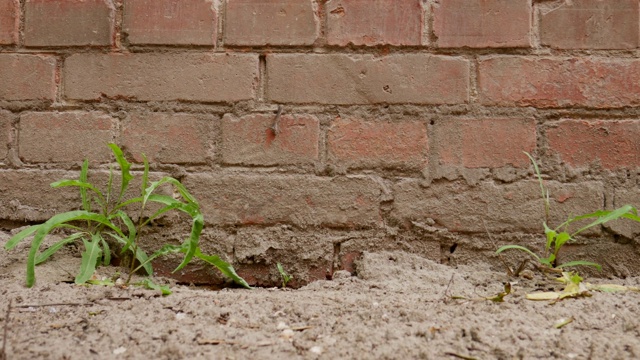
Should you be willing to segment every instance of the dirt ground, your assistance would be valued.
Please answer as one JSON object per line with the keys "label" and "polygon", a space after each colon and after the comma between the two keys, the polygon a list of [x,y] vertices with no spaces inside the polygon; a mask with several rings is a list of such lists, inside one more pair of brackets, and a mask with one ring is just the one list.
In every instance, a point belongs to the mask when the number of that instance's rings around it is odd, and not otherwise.
{"label": "dirt ground", "polygon": [[[339,273],[333,281],[319,281],[297,290],[273,288],[212,290],[169,283],[174,294],[162,297],[158,292],[134,287],[79,286],[69,283],[79,259],[67,249],[36,269],[37,283],[31,290],[24,287],[25,260],[29,245],[25,243],[10,253],[0,250],[0,333],[6,329],[6,359],[15,359],[390,359],[640,359],[640,293],[592,293],[591,297],[567,299],[554,304],[524,299],[527,292],[562,288],[540,274],[528,279],[509,279],[503,271],[495,271],[484,265],[449,267],[406,253],[367,253],[357,264],[357,274]],[[513,290],[501,303],[480,299],[501,293],[505,282],[511,282]],[[640,277],[623,279],[588,279],[593,281],[640,286]],[[99,269],[102,276],[111,276],[117,268]],[[559,329],[553,325],[570,319],[574,320]],[[4,245],[9,235],[1,233],[0,244]],[[12,304],[7,321],[7,311],[10,300]]]}

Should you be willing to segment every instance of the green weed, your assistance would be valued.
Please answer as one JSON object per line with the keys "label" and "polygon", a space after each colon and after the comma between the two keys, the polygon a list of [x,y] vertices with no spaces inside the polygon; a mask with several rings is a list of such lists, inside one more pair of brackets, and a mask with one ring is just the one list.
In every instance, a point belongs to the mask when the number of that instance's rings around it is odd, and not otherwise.
{"label": "green weed", "polygon": [[[558,256],[560,251],[565,244],[574,241],[575,236],[589,229],[617,219],[624,218],[636,221],[640,221],[638,214],[637,209],[630,205],[626,205],[612,211],[602,210],[570,218],[553,229],[548,226],[550,208],[549,191],[545,186],[538,166],[531,154],[524,152],[532,163],[539,182],[545,209],[545,220],[543,223],[544,230],[546,237],[546,243],[544,249],[544,255],[540,256],[524,246],[516,245],[508,245],[500,247],[496,252],[498,254],[506,250],[518,250],[528,254],[544,269],[560,272],[562,268],[574,266],[591,266],[601,270],[601,265],[592,262],[579,260],[558,264]],[[569,231],[570,226],[579,221],[593,219],[591,223],[581,227],[574,231]]]}
{"label": "green weed", "polygon": [[[182,269],[195,257],[215,266],[224,274],[243,287],[250,288],[246,281],[237,275],[233,267],[216,256],[205,255],[199,249],[199,238],[204,226],[204,219],[197,201],[176,178],[166,177],[154,182],[149,182],[149,163],[143,154],[144,168],[139,196],[125,200],[125,195],[134,176],[130,172],[131,165],[125,158],[121,149],[115,144],[109,144],[120,170],[120,184],[119,189],[114,186],[114,172],[112,167],[109,173],[106,194],[87,181],[88,169],[88,160],[83,162],[78,180],[61,180],[51,184],[52,188],[70,187],[78,187],[81,197],[81,210],[71,211],[55,215],[44,223],[28,227],[11,238],[5,245],[5,250],[11,250],[21,241],[33,235],[27,262],[26,286],[31,287],[35,282],[35,266],[45,261],[66,244],[81,242],[84,246],[80,268],[75,278],[76,284],[83,284],[90,280],[98,264],[109,265],[111,261],[111,244],[115,243],[121,245],[121,254],[130,253],[136,261],[131,261],[128,276],[125,284],[129,284],[134,273],[142,269],[149,275],[153,274],[151,261],[157,257],[174,253],[183,253],[183,259],[174,272]],[[181,245],[166,245],[150,256],[138,245],[142,231],[151,221],[172,210],[184,212],[190,216],[192,225],[190,235]],[[64,229],[70,231],[70,235],[40,252],[41,245],[46,236],[56,229]],[[157,194],[156,190],[166,184],[170,185],[177,191],[175,198],[167,195]],[[138,205],[137,218],[135,222],[126,210],[133,204]],[[148,214],[148,207],[150,203],[160,204],[160,209]],[[144,281],[146,287],[154,287],[150,281]]]}
{"label": "green weed", "polygon": [[292,279],[293,279],[293,276],[287,273],[284,269],[280,262],[277,263],[277,268],[279,272],[282,279],[282,287],[283,289],[286,288],[287,283]]}

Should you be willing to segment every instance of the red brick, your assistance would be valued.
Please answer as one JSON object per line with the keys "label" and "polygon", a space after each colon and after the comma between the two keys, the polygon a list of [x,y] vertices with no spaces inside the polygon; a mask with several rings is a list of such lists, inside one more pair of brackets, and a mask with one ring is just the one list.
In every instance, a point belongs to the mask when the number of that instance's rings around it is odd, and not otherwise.
{"label": "red brick", "polygon": [[606,169],[627,168],[640,168],[640,121],[636,120],[563,120],[556,123],[546,131],[549,145],[552,151],[558,154],[563,161],[573,167],[584,167],[596,162]]}
{"label": "red brick", "polygon": [[419,0],[331,0],[326,3],[327,11],[327,40],[330,45],[344,46],[348,44],[372,46],[385,44],[394,45],[421,45],[423,13]]}
{"label": "red brick", "polygon": [[218,174],[188,174],[183,183],[200,202],[207,223],[219,225],[244,225],[257,224],[261,225],[287,223],[302,227],[312,226],[347,227],[378,227],[382,224],[379,208],[380,185],[369,177],[339,177],[331,178],[296,175],[286,176],[270,175],[254,176],[216,173]]}
{"label": "red brick", "polygon": [[319,121],[315,116],[307,115],[282,115],[278,121],[278,134],[274,133],[273,129],[275,114],[253,114],[239,118],[227,113],[223,118],[222,125],[222,133],[223,137],[221,149],[224,163],[231,164],[262,165],[266,166],[282,164],[289,164],[312,163],[318,160],[319,152]]}
{"label": "red brick", "polygon": [[131,44],[189,45],[215,45],[217,34],[217,13],[212,1],[202,0],[127,0],[125,3],[123,31],[127,33],[128,39]]}
{"label": "red brick", "polygon": [[111,1],[105,0],[27,0],[25,6],[25,20],[24,41],[26,46],[38,47],[43,46],[109,46],[112,42],[114,27],[114,9]]}
{"label": "red brick", "polygon": [[146,155],[150,162],[173,163],[179,164],[190,163],[199,164],[206,163],[212,143],[214,117],[207,115],[177,114],[149,113],[135,113],[123,124],[122,139],[124,147],[138,162],[142,162],[142,152]]}
{"label": "red brick", "polygon": [[319,24],[315,14],[312,0],[229,0],[226,7],[226,14],[224,36],[225,45],[312,45],[317,38],[319,30]]}
{"label": "red brick", "polygon": [[497,168],[509,165],[516,167],[528,167],[530,163],[523,151],[531,153],[536,149],[536,125],[534,119],[502,118],[504,119],[453,119],[437,121],[434,127],[435,138],[434,147],[438,155],[439,163],[445,165],[461,166],[467,168]]}
{"label": "red brick", "polygon": [[177,100],[211,102],[230,102],[253,99],[255,95],[258,75],[258,56],[247,54],[208,54],[198,53],[164,54],[138,53],[134,54],[75,54],[66,59],[64,70],[65,95],[70,99],[85,100],[97,100],[104,96],[115,98],[125,98],[145,101],[154,100]]}
{"label": "red brick", "polygon": [[0,0],[0,45],[8,45],[17,43],[18,31],[18,13],[19,5],[18,0]]}
{"label": "red brick", "polygon": [[10,112],[4,111],[0,111],[0,163],[4,162],[7,158],[9,148],[9,144],[11,143],[11,131],[12,116]]}
{"label": "red brick", "polygon": [[497,47],[531,47],[530,34],[532,22],[532,9],[531,0],[440,0],[432,9],[434,20],[434,34],[438,38],[437,45],[441,47],[470,47],[474,48]]}
{"label": "red brick", "polygon": [[266,89],[268,97],[273,101],[281,102],[333,104],[409,103],[424,104],[450,104],[467,103],[469,95],[469,62],[463,58],[436,56],[421,54],[405,54],[376,57],[371,55],[307,54],[276,54],[267,56],[267,72],[268,76]]}
{"label": "red brick", "polygon": [[561,49],[632,49],[639,47],[639,32],[638,28],[640,8],[637,0],[617,0],[613,1],[591,0],[581,0],[579,1],[565,2],[549,12],[542,12],[540,18],[540,35],[542,44]]}
{"label": "red brick", "polygon": [[418,121],[389,122],[372,120],[370,121],[353,118],[337,119],[332,124],[329,130],[327,144],[329,155],[329,161],[339,164],[357,168],[370,167],[393,167],[415,169],[422,169],[427,163],[428,150],[429,150],[426,125]]}
{"label": "red brick", "polygon": [[90,161],[105,162],[109,161],[111,152],[107,144],[114,141],[116,122],[113,118],[98,112],[85,112],[75,111],[62,113],[52,112],[37,112],[25,113],[20,117],[18,141],[19,145],[19,154],[22,160],[31,163],[58,162],[74,162],[89,159]]}
{"label": "red brick", "polygon": [[545,58],[531,58],[512,56],[497,56],[481,60],[479,64],[479,90],[481,102],[485,105],[551,107],[560,107],[579,106],[599,108],[611,108],[640,105],[640,61],[633,59]]}
{"label": "red brick", "polygon": [[54,58],[45,56],[8,54],[0,54],[0,96],[0,100],[54,100],[56,95],[56,89],[55,72],[56,62]]}
{"label": "red brick", "polygon": [[[64,179],[79,179],[79,172],[75,171],[45,170],[0,170],[0,219],[39,222],[45,221],[56,214],[81,208],[80,194],[78,188],[72,187],[52,188],[49,184]],[[100,171],[90,167],[88,180],[104,192],[109,178],[108,171]],[[124,198],[129,199],[139,195],[141,183],[141,172],[133,172],[134,177]],[[149,174],[150,181],[156,181],[169,174],[153,172]],[[161,187],[157,192],[164,195],[171,195],[170,189]],[[139,211],[134,206],[130,214],[135,221]],[[113,186],[119,190],[119,175],[113,179]],[[157,206],[153,205],[151,211]]]}
{"label": "red brick", "polygon": [[[412,221],[424,221],[430,217],[437,225],[445,227],[449,230],[459,232],[474,232],[485,233],[485,223],[490,233],[506,232],[530,232],[543,234],[544,207],[539,184],[536,180],[525,181],[504,185],[500,185],[490,182],[483,182],[476,186],[469,186],[449,182],[432,184],[428,187],[423,187],[418,179],[400,181],[393,187],[394,199],[394,208],[391,214],[392,218],[405,223]],[[551,181],[547,183],[551,197],[551,217],[550,226],[557,226],[571,216],[592,212],[604,208],[604,188],[600,182],[589,182],[574,184],[566,184]]]}

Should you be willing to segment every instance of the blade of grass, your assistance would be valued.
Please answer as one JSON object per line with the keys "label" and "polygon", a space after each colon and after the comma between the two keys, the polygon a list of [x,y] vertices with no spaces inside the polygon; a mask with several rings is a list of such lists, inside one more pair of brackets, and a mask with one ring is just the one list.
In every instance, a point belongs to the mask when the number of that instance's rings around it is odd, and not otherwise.
{"label": "blade of grass", "polygon": [[89,212],[81,210],[57,214],[44,223],[39,226],[35,234],[27,260],[27,287],[32,287],[35,282],[35,262],[38,251],[42,242],[48,233],[55,228],[65,224],[65,223],[77,220],[89,220],[94,221],[112,229],[121,236],[124,236],[119,228],[113,224],[106,217],[99,214]]}
{"label": "blade of grass", "polygon": [[82,261],[80,271],[77,275],[75,281],[76,284],[82,284],[89,280],[92,276],[94,274],[98,259],[101,254],[102,250],[100,246],[101,238],[98,234],[94,234],[91,240],[83,239],[85,250],[82,254]]}
{"label": "blade of grass", "polygon": [[[49,185],[53,188],[56,188],[74,186],[79,187],[81,192],[84,191],[85,193],[85,198],[83,201],[83,209],[85,205],[86,197],[86,189],[93,191],[98,197],[99,205],[103,206],[106,201],[99,189],[98,189],[90,183],[84,182],[81,180],[68,180],[64,179],[52,183]],[[86,212],[91,210],[84,209]]]}
{"label": "blade of grass", "polygon": [[37,265],[45,261],[57,251],[65,245],[73,242],[79,238],[80,238],[88,234],[84,233],[75,233],[68,237],[55,243],[48,248],[37,256],[35,263]]}
{"label": "blade of grass", "polygon": [[[91,205],[89,200],[87,196],[87,188],[83,187],[78,188],[80,191],[83,210],[87,211],[91,211]],[[80,181],[84,183],[88,183],[88,161],[89,160],[85,159],[82,165],[80,175]]]}
{"label": "blade of grass", "polygon": [[633,207],[629,205],[624,206],[619,208],[615,210],[609,212],[604,215],[599,217],[591,223],[581,228],[572,234],[572,237],[581,232],[597,225],[603,224],[609,221],[618,219],[631,211]]}
{"label": "blade of grass", "polygon": [[557,268],[562,268],[576,266],[589,266],[597,268],[598,270],[602,270],[602,266],[598,264],[593,262],[585,261],[571,261],[557,266]]}
{"label": "blade of grass", "polygon": [[111,149],[121,170],[121,188],[117,203],[120,203],[125,192],[128,187],[129,182],[134,178],[130,173],[131,164],[126,160],[122,151],[115,143],[107,144]]}
{"label": "blade of grass", "polygon": [[200,235],[204,226],[203,214],[198,214],[193,220],[192,228],[190,236],[186,243],[187,247],[184,258],[180,265],[172,272],[178,271],[185,267],[191,260],[198,250],[199,240]]}
{"label": "blade of grass", "polygon": [[501,247],[496,251],[496,255],[506,250],[512,249],[519,250],[525,252],[533,257],[539,262],[541,260],[539,256],[527,248],[519,245],[506,245]]}
{"label": "blade of grass", "polygon": [[100,239],[103,250],[103,266],[104,264],[106,266],[110,264],[111,259],[111,255],[110,248],[108,244],[105,239],[101,236],[100,235]]}
{"label": "blade of grass", "polygon": [[203,254],[198,248],[194,255],[200,259],[214,266],[220,270],[223,274],[230,278],[239,285],[251,290],[251,286],[241,277],[236,273],[233,266],[219,258],[217,255],[211,255],[213,256]]}
{"label": "blade of grass", "polygon": [[41,225],[34,225],[26,228],[21,231],[17,234],[12,237],[4,246],[6,250],[11,250],[21,241],[25,238],[31,235],[37,231]]}

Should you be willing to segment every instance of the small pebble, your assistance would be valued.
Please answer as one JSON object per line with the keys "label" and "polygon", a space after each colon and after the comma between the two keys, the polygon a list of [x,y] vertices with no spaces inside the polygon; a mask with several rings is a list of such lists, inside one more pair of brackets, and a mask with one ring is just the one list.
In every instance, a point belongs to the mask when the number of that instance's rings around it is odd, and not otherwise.
{"label": "small pebble", "polygon": [[280,336],[283,339],[292,341],[291,340],[293,339],[294,335],[294,331],[290,329],[287,329],[283,330]]}
{"label": "small pebble", "polygon": [[333,274],[333,278],[334,280],[341,279],[347,279],[351,277],[352,275],[349,271],[343,270],[338,270],[340,271],[335,271]]}
{"label": "small pebble", "polygon": [[314,346],[309,349],[310,352],[318,355],[322,354],[323,350],[323,348],[319,346]]}
{"label": "small pebble", "polygon": [[119,347],[115,349],[114,348],[113,353],[115,355],[119,355],[125,353],[127,349],[124,347]]}
{"label": "small pebble", "polygon": [[281,321],[277,324],[277,330],[284,330],[289,328],[289,327],[285,322]]}

